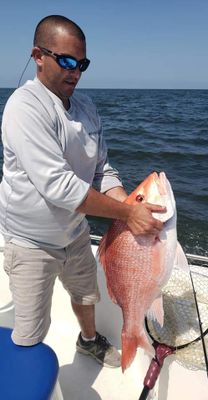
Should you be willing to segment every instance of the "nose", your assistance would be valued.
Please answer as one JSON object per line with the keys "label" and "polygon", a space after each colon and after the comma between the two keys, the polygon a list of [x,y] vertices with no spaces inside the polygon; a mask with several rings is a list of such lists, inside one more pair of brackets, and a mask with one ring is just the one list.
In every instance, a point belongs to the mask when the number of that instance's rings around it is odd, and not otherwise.
{"label": "nose", "polygon": [[79,79],[81,75],[81,72],[78,65],[75,69],[71,70],[69,70],[70,74],[77,78],[78,79]]}
{"label": "nose", "polygon": [[81,70],[80,72],[79,68],[78,68],[71,70],[67,70],[64,76],[64,80],[68,80],[69,81],[75,85],[77,84],[81,76]]}

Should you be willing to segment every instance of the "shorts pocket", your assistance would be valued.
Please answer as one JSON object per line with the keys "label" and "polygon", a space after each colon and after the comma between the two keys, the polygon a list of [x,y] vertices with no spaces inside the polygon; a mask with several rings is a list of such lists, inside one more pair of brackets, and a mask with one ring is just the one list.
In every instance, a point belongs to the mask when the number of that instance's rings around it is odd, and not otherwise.
{"label": "shorts pocket", "polygon": [[3,265],[5,272],[9,275],[10,275],[11,267],[12,269],[13,259],[14,251],[14,247],[12,243],[8,243],[5,245],[4,252],[4,261]]}

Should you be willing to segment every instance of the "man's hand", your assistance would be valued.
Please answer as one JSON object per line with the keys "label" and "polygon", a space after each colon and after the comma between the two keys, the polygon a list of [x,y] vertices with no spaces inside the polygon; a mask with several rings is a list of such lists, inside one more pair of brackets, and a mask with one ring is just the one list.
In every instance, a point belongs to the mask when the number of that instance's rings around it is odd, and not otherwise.
{"label": "man's hand", "polygon": [[128,217],[126,222],[133,234],[137,235],[141,235],[141,234],[145,235],[150,234],[157,234],[161,231],[163,227],[163,223],[156,219],[152,216],[152,212],[156,212],[160,213],[162,212],[166,212],[166,208],[161,206],[148,203],[139,203],[131,205],[131,210]]}
{"label": "man's hand", "polygon": [[[124,221],[135,235],[148,234],[157,234],[163,228],[163,224],[152,216],[152,212],[166,212],[166,208],[157,205],[146,203],[138,203],[136,202],[132,205],[127,204],[125,201],[123,202],[116,200],[112,197],[109,197],[109,193],[115,195],[115,192],[108,193],[108,195],[105,195],[96,191],[94,188],[90,188],[86,198],[82,203],[77,209],[76,211],[86,214],[101,217],[117,219]],[[121,193],[124,200],[126,197],[126,193],[125,192]],[[119,197],[116,195],[117,199]]]}

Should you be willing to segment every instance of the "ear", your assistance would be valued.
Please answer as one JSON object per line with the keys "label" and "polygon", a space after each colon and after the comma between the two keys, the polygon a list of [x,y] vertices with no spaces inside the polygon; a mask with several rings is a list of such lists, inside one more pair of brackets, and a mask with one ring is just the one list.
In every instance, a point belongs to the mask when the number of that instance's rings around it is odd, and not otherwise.
{"label": "ear", "polygon": [[43,54],[39,48],[38,47],[34,47],[33,46],[32,51],[31,53],[33,58],[37,65],[37,66],[41,67],[43,63]]}

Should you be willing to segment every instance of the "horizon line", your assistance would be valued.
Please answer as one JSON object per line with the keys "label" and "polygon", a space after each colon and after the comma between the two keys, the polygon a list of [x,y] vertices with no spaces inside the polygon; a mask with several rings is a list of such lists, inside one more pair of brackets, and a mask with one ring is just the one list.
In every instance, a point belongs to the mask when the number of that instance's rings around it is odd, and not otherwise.
{"label": "horizon line", "polygon": [[[142,88],[136,87],[138,88],[117,87],[116,88],[110,87],[78,87],[74,90],[208,90],[208,88],[194,88],[190,87],[182,88],[158,88]],[[17,87],[4,86],[3,85],[0,89],[17,89]]]}

